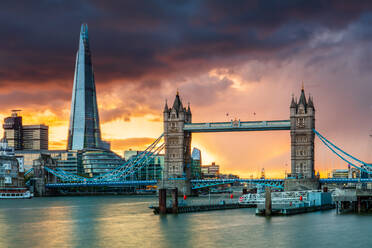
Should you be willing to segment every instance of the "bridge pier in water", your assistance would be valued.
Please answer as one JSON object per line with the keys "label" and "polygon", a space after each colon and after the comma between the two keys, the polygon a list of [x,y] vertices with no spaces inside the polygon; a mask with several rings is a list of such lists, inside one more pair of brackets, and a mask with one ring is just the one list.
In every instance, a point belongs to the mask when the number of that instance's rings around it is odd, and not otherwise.
{"label": "bridge pier in water", "polygon": [[271,216],[272,212],[272,206],[271,193],[271,189],[270,187],[266,187],[265,190],[265,216]]}

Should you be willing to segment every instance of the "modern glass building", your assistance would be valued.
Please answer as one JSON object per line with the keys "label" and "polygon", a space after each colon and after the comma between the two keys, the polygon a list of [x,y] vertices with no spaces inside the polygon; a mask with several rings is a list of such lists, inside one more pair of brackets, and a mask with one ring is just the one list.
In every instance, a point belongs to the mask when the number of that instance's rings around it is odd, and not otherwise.
{"label": "modern glass building", "polygon": [[[146,165],[139,170],[138,173],[134,174],[131,178],[131,179],[142,180],[161,180],[163,175],[162,173],[164,168],[164,154],[159,154],[152,157],[152,158],[148,160]],[[124,158],[126,162],[134,156],[136,156],[142,152],[143,151],[128,150],[124,152]]]}
{"label": "modern glass building", "polygon": [[92,177],[100,175],[109,172],[114,169],[124,164],[124,160],[119,156],[113,152],[108,150],[101,149],[87,148],[82,151],[82,166],[83,174],[88,175],[86,176]]}
{"label": "modern glass building", "polygon": [[56,154],[52,154],[57,163],[57,167],[63,170],[71,173],[76,174],[82,175],[83,174],[82,163],[81,158],[82,160],[82,153],[79,151],[67,151],[61,153],[57,155]]}
{"label": "modern glass building", "polygon": [[202,161],[201,156],[201,151],[197,148],[193,148],[191,156],[191,177],[194,179],[199,179],[202,177],[201,168]]}
{"label": "modern glass building", "polygon": [[164,156],[162,153],[151,158],[147,163],[137,174],[137,180],[161,180],[162,178],[162,173],[164,166]]}
{"label": "modern glass building", "polygon": [[100,127],[96,95],[95,83],[90,49],[89,45],[88,28],[87,24],[83,24],[81,28],[79,44],[79,48],[76,56],[76,60],[74,80],[72,97],[69,129],[68,136],[68,150],[82,150],[86,148],[98,148],[102,147]]}

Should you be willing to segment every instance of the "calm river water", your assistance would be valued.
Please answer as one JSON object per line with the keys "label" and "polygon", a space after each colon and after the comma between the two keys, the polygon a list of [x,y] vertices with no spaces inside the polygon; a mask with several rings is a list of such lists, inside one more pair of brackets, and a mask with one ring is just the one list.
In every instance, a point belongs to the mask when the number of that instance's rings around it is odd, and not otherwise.
{"label": "calm river water", "polygon": [[254,216],[254,209],[243,209],[162,216],[154,215],[148,206],[155,201],[155,197],[123,196],[92,196],[88,197],[65,197],[35,198],[28,200],[0,200],[0,247],[142,247],[291,247],[372,247],[372,216],[364,216],[351,214],[345,215],[336,215],[335,211],[318,212],[287,217],[276,217],[268,218]]}

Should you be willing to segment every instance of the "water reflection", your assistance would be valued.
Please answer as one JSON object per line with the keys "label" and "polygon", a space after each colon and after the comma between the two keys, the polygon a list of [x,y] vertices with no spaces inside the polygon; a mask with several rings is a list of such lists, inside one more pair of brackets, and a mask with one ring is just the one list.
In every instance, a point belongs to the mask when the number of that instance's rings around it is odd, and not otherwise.
{"label": "water reflection", "polygon": [[[43,205],[36,204],[35,206],[27,207],[27,200],[9,200],[14,202],[9,205],[15,207],[0,209],[1,219],[2,235],[6,245],[0,247],[18,247],[13,244],[18,244],[22,246],[48,247],[47,246],[61,247],[71,242],[70,238],[72,233],[70,222],[71,218],[70,213],[71,206],[67,205],[59,206],[51,202],[47,202]],[[25,204],[26,206],[20,207]]]}
{"label": "water reflection", "polygon": [[255,216],[254,209],[241,209],[226,211],[216,211],[162,216],[154,215],[148,207],[155,199],[150,197],[104,196],[106,197],[71,197],[49,198],[35,198],[31,200],[15,201],[1,201],[0,208],[0,247],[132,247],[301,247],[369,247],[372,242],[370,235],[370,225],[372,216],[344,215],[340,216],[333,211],[312,213],[287,217],[266,218]]}

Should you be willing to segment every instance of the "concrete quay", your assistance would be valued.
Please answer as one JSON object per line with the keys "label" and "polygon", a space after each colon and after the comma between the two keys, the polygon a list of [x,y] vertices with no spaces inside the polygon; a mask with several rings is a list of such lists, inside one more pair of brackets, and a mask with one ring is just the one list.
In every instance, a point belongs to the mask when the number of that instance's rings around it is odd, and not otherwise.
{"label": "concrete quay", "polygon": [[[286,208],[276,209],[272,209],[271,212],[270,216],[282,216],[299,214],[313,212],[327,210],[334,209],[336,205],[332,204],[326,204],[328,205],[316,206],[308,206],[302,207]],[[265,209],[256,208],[256,215],[265,216],[267,216]]]}
{"label": "concrete quay", "polygon": [[150,209],[153,209],[154,214],[176,214],[185,213],[198,212],[205,211],[226,210],[232,209],[249,208],[254,208],[257,206],[255,205],[242,205],[238,203],[227,203],[225,204],[217,204],[199,205],[179,206],[176,211],[173,207],[168,207],[165,209],[165,213],[161,213],[160,211],[160,207],[155,207],[151,206]]}
{"label": "concrete quay", "polygon": [[336,204],[337,213],[353,212],[358,213],[365,213],[372,212],[372,190],[352,189],[345,189],[341,190],[336,190],[334,194],[333,199]]}

